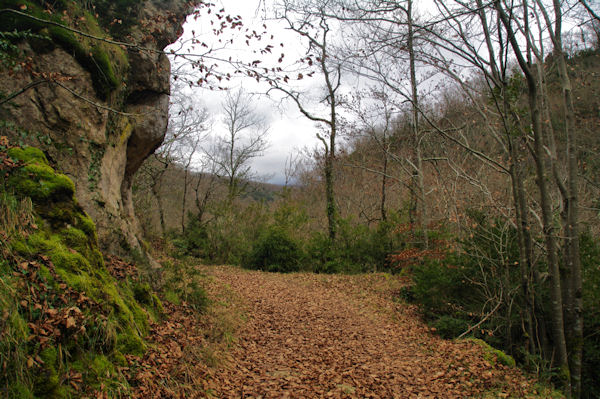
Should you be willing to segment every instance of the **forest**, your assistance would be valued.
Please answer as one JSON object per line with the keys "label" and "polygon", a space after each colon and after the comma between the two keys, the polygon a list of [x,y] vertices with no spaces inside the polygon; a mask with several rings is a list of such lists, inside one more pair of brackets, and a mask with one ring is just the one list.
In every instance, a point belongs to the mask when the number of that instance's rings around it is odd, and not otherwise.
{"label": "forest", "polygon": [[[0,1],[0,203],[0,305],[0,394],[11,397],[281,397],[285,391],[295,397],[600,397],[600,202],[600,140],[600,7],[588,0],[541,1],[287,0],[260,3],[265,25],[255,31],[232,9],[205,2],[57,1]],[[257,98],[285,105],[315,126],[316,145],[292,152],[279,170],[285,181],[269,182],[253,166],[269,149],[270,121]],[[320,360],[345,330],[353,339],[326,364]],[[276,20],[296,42],[280,44],[268,28]],[[355,354],[364,346],[391,359],[386,365]],[[220,53],[239,41],[253,51],[232,57]],[[221,93],[222,102],[209,108],[200,100],[208,91]],[[209,28],[210,39],[184,25],[185,17]],[[372,324],[387,332],[370,336],[362,311],[375,315]],[[294,347],[312,335],[303,329],[319,331],[320,343]],[[403,381],[405,367],[425,370]],[[407,336],[426,352],[405,348]],[[365,363],[365,376],[345,362]],[[437,351],[452,359],[440,367]],[[334,314],[335,305],[354,318]]]}

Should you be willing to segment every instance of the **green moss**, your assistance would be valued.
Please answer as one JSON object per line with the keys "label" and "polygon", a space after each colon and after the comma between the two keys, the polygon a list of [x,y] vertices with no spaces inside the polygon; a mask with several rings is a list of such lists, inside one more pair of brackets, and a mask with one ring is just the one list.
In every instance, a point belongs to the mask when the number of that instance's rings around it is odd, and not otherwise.
{"label": "green moss", "polygon": [[54,282],[54,279],[52,275],[47,267],[43,265],[41,265],[39,270],[39,274],[43,281],[44,281],[47,283]]}
{"label": "green moss", "polygon": [[154,309],[157,314],[158,317],[162,316],[165,312],[164,308],[161,301],[160,300],[156,294],[152,294]]}
{"label": "green moss", "polygon": [[16,147],[8,149],[8,154],[11,158],[27,163],[49,164],[45,156],[42,151],[37,148],[33,147],[26,147],[22,148]]}
{"label": "green moss", "polygon": [[44,216],[51,224],[53,228],[57,228],[64,225],[69,224],[75,224],[74,214],[77,212],[75,205],[72,201],[65,201],[67,202],[53,203],[46,207],[38,207],[38,208]]}
{"label": "green moss", "polygon": [[8,398],[21,399],[35,399],[34,393],[32,391],[28,386],[21,382],[17,382],[9,387],[7,392]]}
{"label": "green moss", "polygon": [[134,297],[140,304],[152,305],[153,302],[152,291],[148,283],[138,283],[133,286]]}
{"label": "green moss", "polygon": [[49,201],[72,200],[75,190],[73,182],[65,175],[55,172],[50,166],[40,163],[31,163],[26,165],[11,175],[8,180],[8,187],[22,195],[30,197],[34,203],[44,203]]}
{"label": "green moss", "polygon": [[84,251],[88,245],[88,237],[82,230],[72,227],[68,227],[60,232],[61,237],[64,244],[80,252]]}
{"label": "green moss", "polygon": [[[155,321],[159,319],[164,313],[164,309],[160,300],[156,294],[152,290],[148,283],[137,283],[133,285],[132,290],[134,298],[139,304],[145,305],[144,307],[149,316]],[[144,319],[146,318],[144,314]]]}
{"label": "green moss", "polygon": [[141,338],[130,330],[128,330],[120,333],[117,338],[117,348],[120,352],[140,355],[145,352],[146,348]]}
{"label": "green moss", "polygon": [[[87,387],[96,390],[100,390],[109,397],[129,397],[123,394],[123,390],[128,388],[128,384],[124,377],[116,372],[116,368],[119,364],[115,359],[113,355],[100,354],[96,353],[86,353],[74,361],[69,363],[69,367],[72,371],[77,372],[82,374]],[[123,366],[127,366],[127,362],[123,355],[120,355],[125,362]]]}
{"label": "green moss", "polygon": [[[56,348],[50,347],[43,352],[43,366],[33,374],[33,369],[26,368],[26,359],[38,353],[26,340],[30,333],[27,326],[28,316],[17,304],[18,293],[16,282],[3,279],[14,279],[12,266],[1,262],[2,270],[7,269],[0,276],[0,307],[14,310],[10,314],[12,341],[0,343],[0,357],[9,352],[14,361],[6,364],[21,364],[19,376],[16,371],[4,379],[0,378],[1,386],[8,386],[20,381],[31,382],[32,390],[36,397],[60,398],[66,395],[69,389],[62,377],[68,367],[83,369],[84,382],[97,389],[103,384],[108,391],[121,394],[129,386],[114,372],[116,363],[124,367],[127,363],[123,353],[141,355],[146,348],[143,338],[149,331],[149,317],[156,318],[164,311],[159,300],[148,284],[139,283],[134,284],[128,280],[119,282],[109,275],[98,247],[95,224],[76,202],[73,185],[67,177],[58,173],[52,169],[41,151],[30,148],[12,149],[12,157],[26,163],[11,174],[9,187],[15,198],[31,197],[38,229],[28,235],[12,240],[9,248],[17,255],[30,259],[42,254],[48,256],[55,268],[52,272],[49,266],[41,265],[39,275],[48,290],[57,289],[60,281],[76,291],[82,292],[103,307],[103,316],[95,314],[96,309],[84,309],[86,320],[86,332],[75,341],[63,344],[62,349],[67,364],[58,364]],[[66,187],[60,194],[58,186]],[[2,286],[7,290],[3,295]]]}
{"label": "green moss", "polygon": [[90,237],[83,231],[77,228],[69,226],[67,228],[60,230],[59,235],[62,244],[64,244],[69,250],[72,249],[76,250],[80,255],[84,257],[88,264],[94,269],[100,269],[104,268],[103,256],[95,246],[95,235]]}
{"label": "green moss", "polygon": [[148,318],[146,313],[141,307],[134,303],[131,303],[130,307],[135,325],[138,332],[142,335],[146,335],[149,331],[149,327]]}
{"label": "green moss", "polygon": [[105,86],[113,90],[119,87],[121,81],[116,75],[110,59],[110,55],[103,46],[98,45],[93,48],[92,53],[92,58],[95,64],[98,68],[98,73],[102,75],[97,78],[102,79]]}
{"label": "green moss", "polygon": [[86,213],[82,213],[78,215],[78,220],[77,227],[83,231],[93,240],[97,240],[96,226],[90,217]]}
{"label": "green moss", "polygon": [[101,378],[107,377],[114,374],[115,372],[114,366],[110,360],[104,355],[100,355],[94,357],[91,363],[91,371],[98,377],[103,377]]}
{"label": "green moss", "polygon": [[180,297],[179,296],[176,292],[169,290],[164,293],[164,299],[169,302],[176,305],[180,305],[181,303]]}
{"label": "green moss", "polygon": [[128,366],[128,362],[124,355],[120,352],[120,351],[117,350],[113,351],[111,355],[112,361],[113,364],[124,367]]}
{"label": "green moss", "polygon": [[65,389],[61,385],[60,377],[57,370],[58,366],[58,353],[56,348],[52,347],[48,347],[40,353],[40,357],[43,361],[43,365],[41,369],[37,374],[34,380],[34,394],[39,397],[54,398],[60,398],[65,397]]}
{"label": "green moss", "polygon": [[85,272],[91,272],[92,268],[90,262],[80,253],[68,246],[59,235],[50,235],[40,232],[30,236],[27,240],[30,246],[34,247],[36,252],[44,253],[48,254],[57,270],[64,270],[72,273]]}
{"label": "green moss", "polygon": [[515,367],[516,363],[512,356],[508,355],[501,351],[492,347],[486,342],[480,339],[474,338],[468,338],[467,340],[475,343],[484,349],[484,358],[492,364],[496,363],[496,361],[503,365],[510,367]]}

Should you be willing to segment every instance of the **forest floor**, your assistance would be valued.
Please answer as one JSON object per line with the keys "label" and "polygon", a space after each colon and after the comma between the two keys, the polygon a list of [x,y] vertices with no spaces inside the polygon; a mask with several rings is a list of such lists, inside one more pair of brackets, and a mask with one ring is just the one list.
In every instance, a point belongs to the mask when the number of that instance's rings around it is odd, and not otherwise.
{"label": "forest floor", "polygon": [[[401,398],[539,397],[536,382],[515,368],[502,365],[490,351],[471,340],[443,340],[421,321],[414,307],[394,300],[403,284],[402,278],[385,274],[352,275],[280,274],[249,271],[233,267],[201,267],[210,282],[208,289],[226,290],[239,298],[235,301],[223,302],[226,315],[236,313],[231,319],[245,315],[230,338],[228,348],[211,367],[197,365],[182,371],[193,376],[201,390],[187,391],[187,396],[218,398]],[[167,334],[169,341],[192,334],[191,329],[175,321],[173,325],[180,326],[178,334]],[[183,317],[175,312],[171,317]]]}

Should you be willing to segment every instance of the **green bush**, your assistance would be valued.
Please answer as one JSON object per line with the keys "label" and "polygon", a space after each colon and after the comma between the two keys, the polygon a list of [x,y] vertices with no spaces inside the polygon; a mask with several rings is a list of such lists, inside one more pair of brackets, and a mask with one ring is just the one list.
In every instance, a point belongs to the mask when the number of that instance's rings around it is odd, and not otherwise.
{"label": "green bush", "polygon": [[582,383],[583,390],[581,398],[600,398],[600,381],[597,374],[600,369],[600,257],[600,246],[597,239],[588,234],[584,233],[581,237],[580,243],[581,259],[583,275],[583,307],[584,329]]}
{"label": "green bush", "polygon": [[460,318],[455,318],[451,316],[447,315],[443,315],[435,320],[432,324],[438,334],[442,337],[446,339],[451,339],[456,337],[468,330],[469,324],[467,320]]}
{"label": "green bush", "polygon": [[304,256],[301,248],[296,241],[292,239],[288,233],[282,229],[272,225],[263,235],[262,234],[254,244],[251,251],[242,266],[252,269],[256,269],[275,272],[292,272],[300,270],[301,263]]}
{"label": "green bush", "polygon": [[464,260],[459,257],[450,257],[443,261],[433,260],[413,268],[413,273],[414,285],[412,289],[412,297],[420,306],[425,315],[429,318],[434,318],[438,316],[459,313],[466,313],[465,306],[467,303],[474,300],[473,295],[476,291],[465,279],[466,266],[457,266]]}
{"label": "green bush", "polygon": [[386,261],[387,257],[393,250],[395,241],[392,224],[383,223],[374,229],[354,222],[350,219],[340,219],[338,223],[337,238],[332,242],[327,235],[321,232],[312,232],[307,245],[307,252],[313,271],[319,273],[357,273],[378,270],[388,270]]}
{"label": "green bush", "polygon": [[[520,363],[543,375],[550,376],[550,362],[527,352],[527,338],[521,328],[521,315],[525,307],[520,288],[517,241],[515,229],[496,220],[490,220],[482,213],[470,212],[473,227],[467,236],[460,243],[462,247],[460,254],[449,254],[442,260],[428,261],[412,267],[414,285],[402,293],[403,298],[416,301],[426,319],[444,339],[457,337],[488,314],[499,299],[503,297],[503,303],[469,336],[481,338],[494,347],[502,349],[515,356]],[[600,246],[597,239],[585,233],[581,235],[581,259],[583,272],[584,338],[582,379],[583,377],[583,398],[599,398],[600,382],[597,378],[597,371],[600,366],[600,293]],[[547,284],[533,287],[539,297],[539,303],[549,303]],[[513,292],[508,303],[504,303],[503,290]],[[544,265],[538,263],[539,270],[543,271]]]}

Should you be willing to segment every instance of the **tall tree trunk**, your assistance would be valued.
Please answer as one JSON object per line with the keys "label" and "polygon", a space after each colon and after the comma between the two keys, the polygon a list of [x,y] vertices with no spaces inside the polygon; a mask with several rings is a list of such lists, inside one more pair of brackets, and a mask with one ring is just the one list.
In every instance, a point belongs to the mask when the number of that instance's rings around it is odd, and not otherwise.
{"label": "tall tree trunk", "polygon": [[331,147],[334,143],[334,139],[330,139],[330,147],[326,154],[325,165],[325,169],[326,201],[326,209],[328,224],[328,233],[331,241],[335,240],[337,227],[336,224],[336,208],[334,190],[333,150]]}
{"label": "tall tree trunk", "polygon": [[[540,114],[538,90],[535,84],[529,86],[529,96],[534,138],[534,145],[537,182],[540,192],[540,202],[542,210],[542,218],[549,273],[552,279],[551,288],[551,302],[553,325],[552,332],[554,344],[556,351],[561,380],[568,379],[568,358],[564,328],[562,291],[555,231],[546,171],[547,167],[545,159],[546,153],[543,143],[542,123]],[[565,381],[568,391],[570,391],[569,382]]]}
{"label": "tall tree trunk", "polygon": [[533,320],[533,294],[531,288],[531,276],[532,264],[526,236],[529,235],[529,228],[527,218],[527,211],[524,196],[522,177],[518,163],[518,156],[514,141],[509,142],[511,161],[510,170],[517,225],[517,230],[519,245],[519,259],[521,288],[523,297],[525,304],[525,313],[524,317],[525,323],[525,331],[528,337],[529,351],[534,354],[537,352]]}
{"label": "tall tree trunk", "polygon": [[[583,334],[582,275],[580,257],[579,228],[578,164],[577,137],[574,127],[575,123],[575,115],[571,82],[569,77],[559,29],[561,24],[557,22],[557,27],[554,52],[557,63],[559,77],[563,94],[564,128],[567,144],[567,162],[568,188],[566,236],[568,251],[567,261],[569,294],[568,300],[571,311],[572,323],[569,328],[570,370],[573,397],[577,399],[581,396],[581,381]],[[556,18],[560,18],[560,3],[554,0]]]}
{"label": "tall tree trunk", "polygon": [[384,132],[383,141],[382,145],[384,149],[383,154],[383,168],[380,196],[381,201],[380,202],[380,206],[381,222],[387,222],[386,201],[387,177],[388,165],[388,154],[387,137],[386,132]]}
{"label": "tall tree trunk", "polygon": [[428,221],[426,201],[426,194],[423,173],[423,164],[421,150],[421,144],[419,126],[419,112],[418,83],[416,77],[416,66],[414,44],[413,11],[412,13],[413,0],[409,0],[407,4],[407,11],[408,33],[407,45],[409,54],[411,90],[412,114],[412,127],[415,152],[415,162],[416,170],[412,177],[416,180],[416,204],[420,204],[416,208],[419,221],[419,226],[421,230],[424,248],[428,248],[428,242],[427,225]]}
{"label": "tall tree trunk", "polygon": [[[559,377],[564,384],[566,394],[570,398],[571,386],[570,388],[569,368],[564,326],[561,281],[557,251],[557,247],[547,177],[546,150],[543,141],[543,127],[540,109],[540,97],[538,83],[530,63],[524,57],[509,19],[499,0],[494,0],[494,6],[506,30],[512,48],[521,69],[525,75],[527,82],[529,105],[531,116],[531,121],[534,138],[534,147],[537,182],[540,193],[540,201],[544,236],[547,255],[548,269],[551,279],[551,288],[550,292],[552,315],[552,333],[559,371]],[[525,14],[529,12],[526,5]]]}

